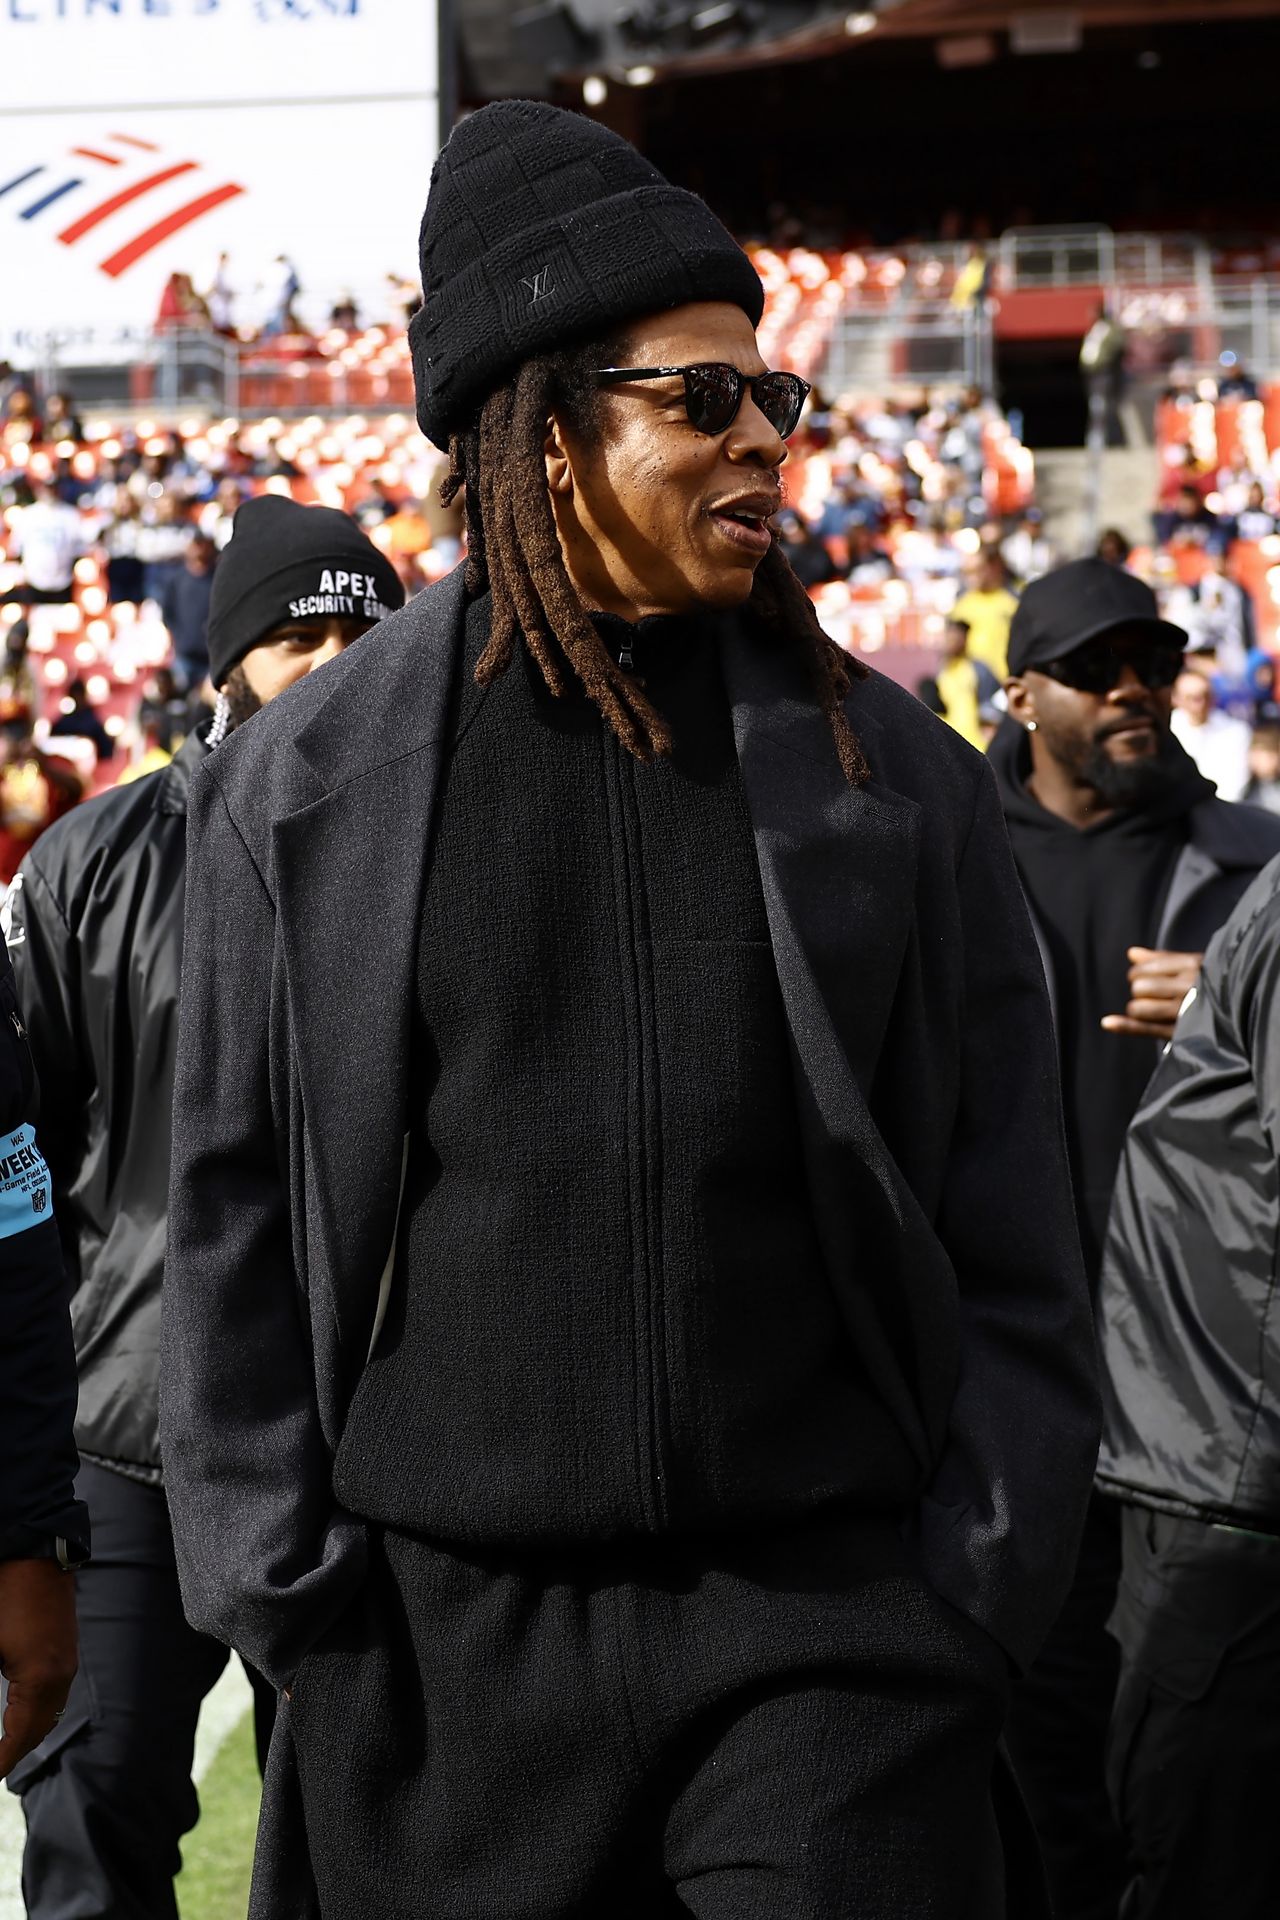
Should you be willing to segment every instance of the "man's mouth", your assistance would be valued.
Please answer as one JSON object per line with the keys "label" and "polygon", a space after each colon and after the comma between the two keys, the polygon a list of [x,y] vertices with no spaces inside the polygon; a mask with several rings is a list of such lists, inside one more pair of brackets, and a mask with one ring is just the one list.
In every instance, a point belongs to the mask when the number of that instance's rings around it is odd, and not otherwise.
{"label": "man's mouth", "polygon": [[725,501],[707,509],[708,516],[735,546],[759,556],[768,550],[773,538],[767,520],[777,509],[779,502],[774,496],[754,496]]}
{"label": "man's mouth", "polygon": [[1156,732],[1156,722],[1154,716],[1139,714],[1135,714],[1129,718],[1100,731],[1098,738],[1104,742],[1108,739],[1140,732]]}

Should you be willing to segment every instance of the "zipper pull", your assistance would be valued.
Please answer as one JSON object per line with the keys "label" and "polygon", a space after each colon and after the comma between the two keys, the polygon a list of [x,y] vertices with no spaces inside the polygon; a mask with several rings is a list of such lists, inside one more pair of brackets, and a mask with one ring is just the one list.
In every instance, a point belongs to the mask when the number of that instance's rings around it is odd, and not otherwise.
{"label": "zipper pull", "polygon": [[25,1039],[27,1031],[18,1013],[11,1011],[10,1018],[16,1035],[19,1040]]}
{"label": "zipper pull", "polygon": [[619,653],[618,664],[626,670],[630,671],[633,667],[633,653],[631,647],[623,647]]}

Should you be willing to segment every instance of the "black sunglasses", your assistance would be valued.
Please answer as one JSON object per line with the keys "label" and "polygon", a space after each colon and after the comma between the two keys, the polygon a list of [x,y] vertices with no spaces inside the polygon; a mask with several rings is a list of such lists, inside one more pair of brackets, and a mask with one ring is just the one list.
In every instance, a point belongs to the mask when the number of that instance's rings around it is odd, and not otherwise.
{"label": "black sunglasses", "polygon": [[748,376],[726,363],[701,363],[687,366],[608,368],[596,370],[600,382],[630,382],[680,376],[683,380],[686,411],[691,424],[700,432],[714,435],[724,431],[736,417],[748,388],[756,405],[782,439],[788,439],[797,426],[811,384],[792,372],[770,371],[758,376]]}
{"label": "black sunglasses", "polygon": [[1059,659],[1044,663],[1039,670],[1069,688],[1094,694],[1108,693],[1118,685],[1125,667],[1130,667],[1144,686],[1150,690],[1165,689],[1173,686],[1183,665],[1183,653],[1177,647],[1154,642],[1117,648],[1101,642],[1084,645]]}

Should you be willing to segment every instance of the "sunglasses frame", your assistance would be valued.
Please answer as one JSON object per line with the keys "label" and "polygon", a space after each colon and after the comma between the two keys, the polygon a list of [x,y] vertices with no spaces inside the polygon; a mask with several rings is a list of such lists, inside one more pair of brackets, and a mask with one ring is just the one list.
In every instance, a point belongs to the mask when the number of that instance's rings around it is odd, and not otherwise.
{"label": "sunglasses frame", "polygon": [[[682,366],[640,367],[609,367],[596,370],[598,379],[604,382],[642,381],[680,376],[684,382],[686,414],[696,431],[716,434],[726,431],[736,418],[748,388],[759,407],[756,390],[761,381],[777,377],[796,383],[800,390],[794,419],[786,431],[774,421],[769,422],[784,440],[790,438],[797,429],[805,401],[812,389],[811,384],[798,375],[786,370],[771,369],[758,376],[747,376],[727,362],[700,362]],[[713,427],[702,425],[694,418],[689,376],[705,370],[731,373],[737,383],[737,392],[731,412],[721,425]]]}
{"label": "sunglasses frame", "polygon": [[[1182,669],[1185,651],[1153,641],[1142,647],[1111,648],[1091,642],[1041,666],[1038,670],[1073,690],[1094,694],[1109,694],[1118,684],[1125,663],[1130,665],[1147,691],[1163,690],[1172,687]],[[1062,671],[1075,657],[1095,649],[1097,655],[1109,655],[1113,663],[1112,677],[1104,684],[1091,685],[1072,678]],[[1167,679],[1148,677],[1151,665],[1158,659],[1166,660],[1172,668]]]}

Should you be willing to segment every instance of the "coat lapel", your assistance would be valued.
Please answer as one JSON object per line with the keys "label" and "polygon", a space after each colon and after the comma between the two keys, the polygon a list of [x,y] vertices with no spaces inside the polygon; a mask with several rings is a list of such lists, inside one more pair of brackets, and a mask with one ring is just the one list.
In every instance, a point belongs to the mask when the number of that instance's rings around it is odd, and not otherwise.
{"label": "coat lapel", "polygon": [[382,1271],[395,1233],[406,1116],[420,905],[434,804],[446,748],[451,684],[460,648],[462,596],[460,570],[397,618],[397,631],[377,643],[385,673],[325,703],[299,732],[293,745],[311,767],[320,796],[275,822],[273,837],[275,881],[308,1161],[308,1232],[320,1236],[344,1347],[361,1358],[368,1350]]}
{"label": "coat lapel", "polygon": [[912,924],[920,826],[918,806],[873,780],[863,790],[849,787],[839,766],[828,726],[811,692],[766,636],[740,632],[725,643],[724,669],[781,989],[798,1053],[816,1089],[834,1048],[844,1057],[866,1099],[871,1087]]}
{"label": "coat lapel", "polygon": [[[924,1470],[936,1438],[924,1432],[901,1351],[911,1340],[896,1282],[905,1258],[927,1262],[936,1244],[876,1125],[870,1103],[872,1084],[904,968],[914,917],[921,814],[915,803],[875,782],[852,790],[840,770],[827,724],[807,686],[765,637],[740,633],[726,642],[723,659],[780,989],[795,1053],[797,1104],[815,1227],[854,1349],[883,1387],[886,1403]],[[875,734],[864,730],[864,743],[874,766]]]}

